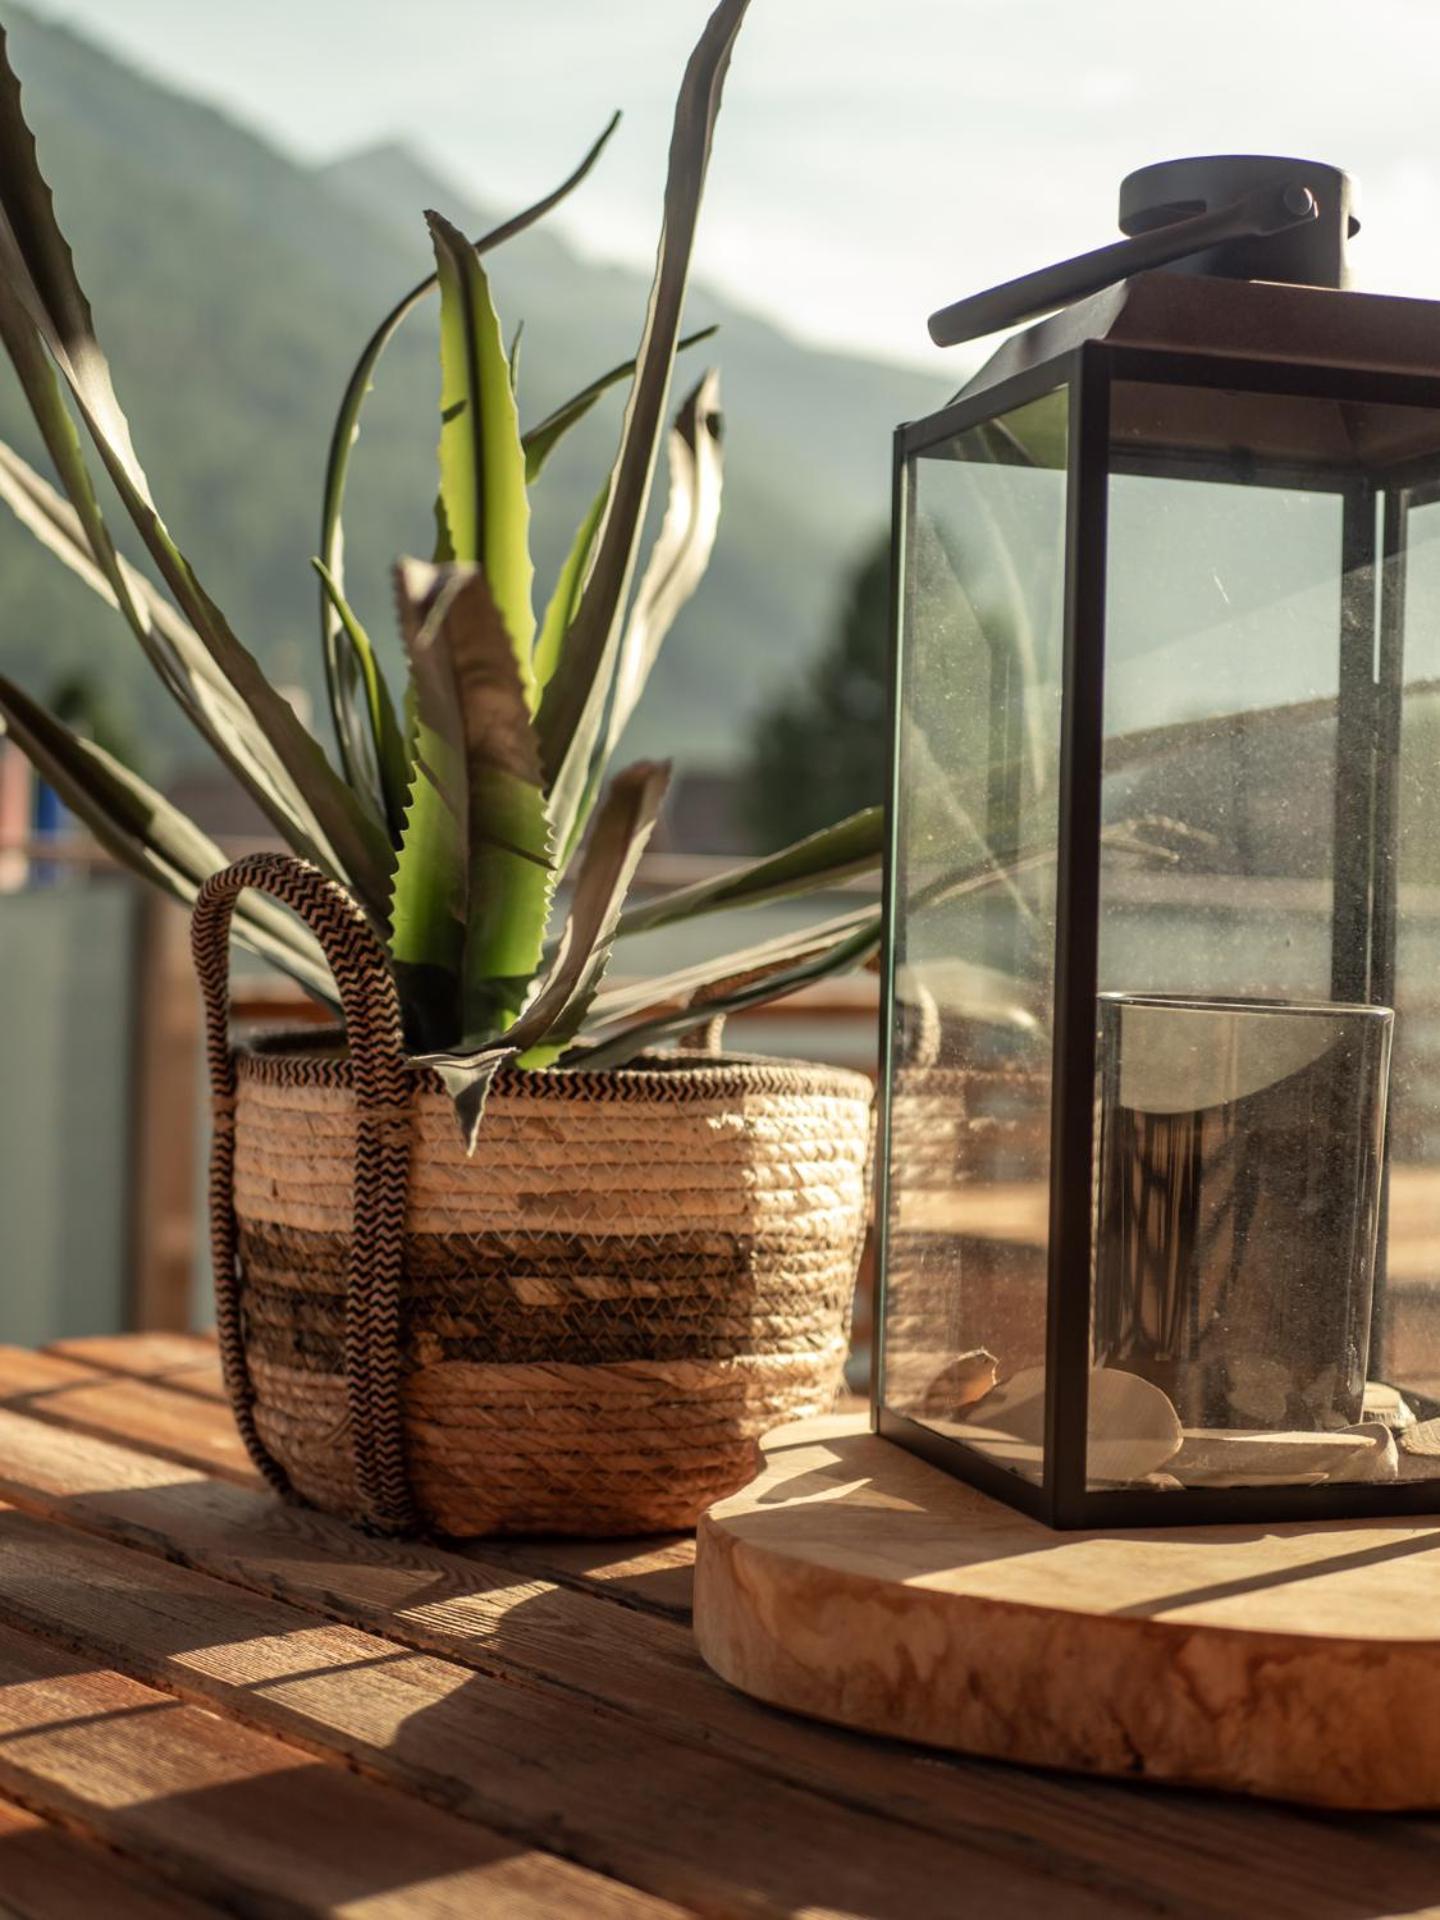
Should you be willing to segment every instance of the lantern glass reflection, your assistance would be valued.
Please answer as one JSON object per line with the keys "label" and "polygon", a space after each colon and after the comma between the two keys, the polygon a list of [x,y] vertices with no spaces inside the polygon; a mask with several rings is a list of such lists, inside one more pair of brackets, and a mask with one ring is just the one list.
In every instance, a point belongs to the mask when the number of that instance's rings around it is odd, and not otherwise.
{"label": "lantern glass reflection", "polygon": [[1283,156],[1210,154],[1139,169],[1120,189],[1122,240],[958,300],[931,316],[932,338],[952,346],[1015,326],[946,409],[897,431],[896,685],[879,1222],[880,1348],[874,1373],[879,1431],[1058,1527],[1424,1512],[1440,1497],[1440,468],[1440,303],[1348,292],[1354,187],[1338,168]]}
{"label": "lantern glass reflection", "polygon": [[[1361,1464],[1387,1450],[1361,1435],[1369,1360],[1383,1132],[1392,1014],[1383,1008],[1121,994],[1101,997],[1093,1322],[1093,1364],[1149,1384],[1174,1412],[1156,1431],[1170,1446],[1150,1463],[1136,1453],[1129,1474],[1160,1487],[1234,1485],[1328,1475],[1346,1446]],[[1110,1485],[1118,1434],[1091,1419],[1089,1483]],[[1160,1400],[1131,1389],[1132,1400],[1152,1418]]]}
{"label": "lantern glass reflection", "polygon": [[[1064,384],[986,418],[979,403],[910,430],[902,493],[882,1334],[881,1409],[995,1474],[1020,1482],[1077,1525],[1083,1495],[1428,1480],[1434,1461],[1375,1423],[1377,1404],[1401,1424],[1440,1416],[1440,1225],[1440,1030],[1440,535],[1440,408],[1363,395],[1268,391],[1264,378],[1117,375],[1099,384],[1104,429],[1077,458],[1076,356]],[[1062,954],[1092,966],[1088,1054],[1058,1041]],[[1191,1047],[1195,1085],[1149,1106],[1124,1094]],[[1086,1061],[1092,1092],[1061,1124],[1061,1055]],[[1225,1024],[1228,1051],[1180,1033],[1183,1018]],[[1393,1007],[1395,1116],[1384,1153]],[[1087,670],[1093,719],[1070,711]],[[1063,1494],[1062,1432],[1080,1475]],[[1223,1052],[1231,1079],[1201,1098]]]}
{"label": "lantern glass reflection", "polygon": [[[1049,1147],[1050,1019],[1055,939],[1067,443],[1067,396],[1060,390],[970,432],[944,439],[915,461],[909,485],[898,722],[888,1256],[884,1314],[885,1394],[896,1408],[943,1433],[963,1428],[968,1400],[1018,1374],[1043,1379]],[[1002,1448],[1008,1468],[1037,1481],[1043,1465],[1039,1443]]]}

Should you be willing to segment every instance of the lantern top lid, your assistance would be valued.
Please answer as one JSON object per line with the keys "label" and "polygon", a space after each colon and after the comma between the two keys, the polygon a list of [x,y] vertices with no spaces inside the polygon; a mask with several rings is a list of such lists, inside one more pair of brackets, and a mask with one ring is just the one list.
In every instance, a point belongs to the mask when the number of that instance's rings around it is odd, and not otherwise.
{"label": "lantern top lid", "polygon": [[1209,155],[1164,161],[1131,172],[1119,186],[1119,223],[1126,238],[956,302],[930,317],[931,334],[939,344],[958,343],[1038,318],[1038,323],[1010,336],[960,391],[969,397],[1087,342],[1391,373],[1440,376],[1440,318],[1435,301],[1350,292],[1346,244],[1359,230],[1356,185],[1344,170],[1326,163],[1272,155]]}
{"label": "lantern top lid", "polygon": [[[938,345],[960,344],[1057,311],[1061,333],[1076,338],[1072,315],[1081,323],[1080,338],[1105,337],[1126,306],[1104,301],[1107,293],[1164,269],[1193,289],[1220,284],[1232,290],[1263,285],[1336,293],[1349,286],[1347,242],[1359,229],[1354,181],[1342,170],[1326,163],[1272,155],[1209,155],[1164,161],[1133,171],[1120,183],[1119,222],[1125,238],[955,302],[930,316],[929,330]],[[1240,351],[1239,344],[1225,345],[1235,315],[1253,312],[1262,323],[1275,319],[1277,310],[1247,301],[1238,291],[1205,304],[1211,315],[1233,317],[1217,336],[1147,342]],[[1376,351],[1349,338],[1354,330],[1344,323],[1338,332],[1351,342],[1340,358],[1375,365]],[[1329,361],[1335,347],[1302,340],[1291,343],[1300,357]],[[1246,339],[1243,350],[1264,356],[1265,344]],[[1297,308],[1313,324],[1321,308]],[[1433,356],[1423,355],[1424,371],[1435,371]],[[1431,303],[1411,303],[1428,312]]]}
{"label": "lantern top lid", "polygon": [[1020,373],[1094,341],[1110,345],[1360,371],[1440,377],[1440,303],[1424,299],[1285,284],[1215,278],[1166,270],[1141,273],[1080,301],[1007,338],[962,388],[959,398],[977,395]]}
{"label": "lantern top lid", "polygon": [[1284,282],[1336,289],[1349,285],[1347,241],[1359,231],[1356,184],[1346,172],[1328,163],[1271,155],[1211,155],[1164,161],[1133,171],[1120,182],[1118,226],[1130,238],[1175,228],[1179,223],[1219,212],[1267,191],[1312,196],[1315,214],[1279,231],[1232,237],[1180,257],[1171,263],[1177,271],[1221,277]]}

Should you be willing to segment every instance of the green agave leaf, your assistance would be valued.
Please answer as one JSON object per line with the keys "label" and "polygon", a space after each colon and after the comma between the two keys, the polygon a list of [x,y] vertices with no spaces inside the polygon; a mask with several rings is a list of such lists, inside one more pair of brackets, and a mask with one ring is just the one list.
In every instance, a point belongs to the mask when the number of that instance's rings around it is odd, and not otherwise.
{"label": "green agave leaf", "polygon": [[620,914],[639,862],[651,835],[671,777],[670,763],[639,762],[619,773],[602,798],[580,859],[572,901],[555,966],[518,1024],[538,1035],[521,1060],[526,1067],[545,1066],[558,1057],[583,1023],[607,970]]}
{"label": "green agave leaf", "polygon": [[591,1025],[598,1028],[639,1015],[683,1010],[698,994],[772,972],[833,945],[837,941],[874,924],[881,910],[879,904],[871,902],[834,917],[721,956],[712,956],[665,975],[632,981],[607,989],[595,999],[591,1011]]}
{"label": "green agave leaf", "polygon": [[478,1035],[504,1030],[518,1015],[541,959],[554,882],[538,747],[510,635],[480,567],[458,563],[440,566],[409,559],[396,568],[397,596],[413,668],[419,716],[444,758],[434,786],[456,818],[463,927],[461,1033]]}
{"label": "green agave leaf", "polygon": [[[426,769],[435,765],[441,749],[440,738],[421,726],[414,669],[407,675],[404,700],[407,764],[412,770],[412,790],[397,860],[395,897],[392,906],[392,961],[408,1042],[413,1048],[443,1046],[461,1029],[460,974],[463,957],[463,875],[459,858],[458,781],[453,804],[443,799]],[[420,955],[433,949],[444,957],[440,963],[398,957],[409,951]],[[402,629],[408,614],[403,606],[399,609]]]}
{"label": "green agave leaf", "polygon": [[829,888],[845,880],[878,869],[883,859],[886,832],[884,807],[873,806],[780,851],[632,907],[621,917],[618,935],[636,934],[701,914],[755,905]]}
{"label": "green agave leaf", "polygon": [[515,1048],[501,1045],[474,1055],[453,1055],[440,1051],[415,1055],[416,1063],[430,1066],[439,1076],[454,1105],[457,1120],[468,1154],[473,1154],[491,1086],[498,1071],[515,1057]]}
{"label": "green agave leaf", "polygon": [[538,701],[532,658],[536,622],[531,599],[533,571],[529,547],[529,501],[515,400],[503,339],[484,269],[465,236],[432,210],[426,215],[435,247],[441,302],[442,414],[439,498],[443,514],[442,559],[482,566],[492,601],[505,627],[529,712]]}
{"label": "green agave leaf", "polygon": [[396,604],[409,670],[411,789],[393,877],[390,946],[410,1038],[415,1045],[444,1046],[462,1027],[460,982],[463,963],[465,919],[465,810],[463,748],[448,664],[436,655],[437,622],[429,620],[396,580]]}
{"label": "green agave leaf", "polygon": [[538,719],[557,846],[568,846],[590,782],[591,764],[607,711],[622,620],[656,463],[695,230],[725,73],[749,0],[719,0],[688,63],[676,104],[656,271],[606,508],[582,597],[556,672],[546,691]]}
{"label": "green agave leaf", "polygon": [[[108,853],[134,873],[190,906],[206,878],[228,865],[227,855],[177,808],[97,745],[74,734],[4,676],[0,676],[0,714],[12,739]],[[338,1011],[334,986],[319,946],[301,924],[271,902],[247,893],[240,901],[232,924],[235,940],[294,978],[306,991]]]}
{"label": "green agave leaf", "polygon": [[[72,469],[73,490],[86,502],[86,518],[8,446],[0,442],[0,496],[19,522],[112,608],[123,612],[159,676],[193,721],[201,718],[183,668],[156,632],[157,622],[144,605],[146,581],[116,553],[99,512],[82,459]],[[80,451],[48,359],[41,366],[58,416],[69,429],[69,448],[63,447],[61,435],[41,427],[57,467]],[[216,687],[226,684],[201,648],[202,675]],[[32,395],[32,409],[41,417],[38,395]],[[31,329],[30,338],[37,356],[42,353]],[[19,367],[22,363],[12,346],[11,359]],[[0,289],[0,316],[7,303]],[[30,382],[24,372],[20,375],[29,392]]]}
{"label": "green agave leaf", "polygon": [[[695,1025],[698,1013],[708,1018],[734,1013],[787,996],[824,977],[865,963],[879,950],[882,934],[881,912],[877,906],[855,919],[846,931],[840,925],[831,937],[802,948],[800,957],[789,963],[779,960],[747,968],[744,954],[716,966],[714,980],[703,988],[693,988],[682,1007],[653,1014],[599,1032],[591,1043],[567,1057],[567,1063],[595,1068],[620,1064],[656,1041]],[[726,973],[726,964],[737,970]]]}
{"label": "green agave leaf", "polygon": [[270,816],[307,857],[326,859],[324,836],[295,787],[192,628],[115,549],[98,504],[76,430],[62,396],[57,376],[35,327],[4,281],[0,278],[0,334],[69,499],[65,501],[11,449],[0,446],[0,494],[30,532],[123,614],[167,691]]}
{"label": "green agave leaf", "polygon": [[[105,582],[114,605],[124,612],[142,645],[151,650],[151,628],[134,603],[129,580],[108,533],[72,417],[64,401],[58,378],[35,325],[6,282],[0,279],[0,335],[56,471],[68,495],[75,524],[74,540],[83,550],[87,562]],[[152,654],[152,663],[171,685],[171,662],[161,654]],[[15,454],[9,458],[28,475],[31,471]],[[183,699],[183,684],[176,680],[170,689]]]}
{"label": "green agave leaf", "polygon": [[[359,434],[360,417],[380,358],[405,319],[438,284],[433,273],[415,285],[386,315],[366,344],[347,382],[330,440],[326,464],[319,545],[320,558],[343,590],[343,503],[350,459]],[[321,593],[321,622],[329,697],[333,718],[347,767],[352,753],[363,753],[366,743],[356,721],[356,664],[346,644],[344,628],[335,615],[330,598]],[[554,191],[472,243],[477,254],[489,251],[533,225],[575,189],[592,169],[621,119],[617,112],[577,167]]]}
{"label": "green agave leaf", "polygon": [[458,875],[461,871],[459,826],[425,769],[438,752],[438,743],[426,728],[417,727],[415,772],[398,849],[391,904],[390,952],[409,1045],[420,1048],[444,1046],[462,1028],[460,974],[463,966],[464,931]]}
{"label": "green agave leaf", "polygon": [[534,670],[537,684],[542,693],[554,674],[577,605],[584,576],[608,497],[609,483],[608,478],[597,495],[576,533],[542,617],[534,654]]}
{"label": "green agave leaf", "polygon": [[[873,904],[811,928],[651,981],[617,988],[594,999],[589,1043],[566,1058],[567,1064],[607,1066],[631,1057],[636,1050],[694,1024],[699,1009],[711,1016],[735,1012],[780,998],[830,974],[863,964],[878,952],[883,933],[882,907]],[[1017,875],[1052,865],[1056,857],[1053,847],[1031,849],[1002,864],[989,860],[942,876],[915,894],[911,910],[1011,886]],[[1137,823],[1127,822],[1105,830],[1105,841],[1139,854],[1173,860],[1171,849],[1147,843],[1137,835]]]}
{"label": "green agave leaf", "polygon": [[669,438],[670,489],[666,512],[620,644],[613,694],[600,761],[602,767],[612,754],[642,694],[668,630],[704,576],[713,550],[721,512],[722,468],[719,376],[708,372],[686,398],[677,416]]}
{"label": "green agave leaf", "polygon": [[322,560],[311,560],[347,637],[360,670],[381,791],[387,821],[395,832],[406,808],[409,783],[406,749],[387,683],[377,661],[369,636],[345,597],[341,587]]}
{"label": "green agave leaf", "polygon": [[67,384],[113,483],[178,604],[278,756],[321,825],[342,877],[372,914],[382,915],[391,858],[388,842],[379,825],[329,765],[322,750],[234,635],[176,546],[156,508],[135,452],[67,245],[56,222],[49,189],[40,172],[33,138],[25,121],[4,31],[0,29],[0,262],[0,275],[30,318]]}
{"label": "green agave leaf", "polygon": [[[632,358],[618,365],[599,377],[521,436],[525,451],[527,480],[532,483],[538,478],[550,456],[563,438],[586,415],[607,391],[634,373],[637,362]],[[712,324],[681,339],[675,348],[678,354],[715,335],[719,326]]]}
{"label": "green agave leaf", "polygon": [[602,801],[582,855],[567,920],[551,966],[536,993],[500,1042],[485,1047],[451,1050],[422,1057],[440,1072],[454,1100],[467,1151],[473,1152],[489,1089],[499,1066],[514,1058],[529,1069],[546,1066],[564,1050],[583,1020],[603,977],[623,901],[658,815],[671,773],[666,763],[638,763],[617,776]]}
{"label": "green agave leaf", "polygon": [[512,392],[518,396],[521,345],[524,331],[524,323],[523,319],[516,324],[507,355],[507,368]]}

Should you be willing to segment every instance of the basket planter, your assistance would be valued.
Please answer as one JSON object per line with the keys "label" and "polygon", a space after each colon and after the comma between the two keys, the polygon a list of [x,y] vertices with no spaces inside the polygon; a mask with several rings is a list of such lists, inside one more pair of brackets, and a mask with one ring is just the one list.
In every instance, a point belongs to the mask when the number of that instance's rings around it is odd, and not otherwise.
{"label": "basket planter", "polygon": [[[449,1099],[435,1076],[405,1064],[393,985],[381,948],[344,891],[289,856],[257,855],[212,878],[197,902],[193,943],[204,996],[215,1116],[211,1201],[221,1359],[236,1419],[253,1459],[276,1489],[387,1531],[635,1533],[684,1526],[753,1473],[756,1438],[771,1425],[828,1407],[839,1379],[866,1211],[870,1086],[864,1076],[818,1067],[710,1057],[603,1072],[505,1073],[495,1080],[475,1156],[466,1158]],[[345,1037],[274,1036],[241,1048],[228,1041],[229,914],[248,885],[300,912],[324,946],[345,1009]]]}

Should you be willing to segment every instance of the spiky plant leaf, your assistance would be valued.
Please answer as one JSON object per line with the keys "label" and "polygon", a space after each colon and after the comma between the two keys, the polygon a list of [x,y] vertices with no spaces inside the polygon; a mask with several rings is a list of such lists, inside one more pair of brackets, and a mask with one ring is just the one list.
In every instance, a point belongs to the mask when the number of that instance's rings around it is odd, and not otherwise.
{"label": "spiky plant leaf", "polygon": [[383,916],[390,862],[390,847],[379,823],[331,768],[321,749],[233,633],[174,542],[155,505],[119,405],[68,246],[55,219],[49,188],[40,172],[34,142],[24,116],[4,30],[0,31],[0,275],[31,321],[69,388],[115,488],[179,605],[318,819],[343,877],[373,916]]}
{"label": "spiky plant leaf", "polygon": [[583,1024],[608,967],[619,917],[639,863],[652,834],[671,776],[670,763],[639,762],[617,775],[602,799],[582,851],[571,906],[555,964],[523,1017],[542,1038],[524,1053],[521,1064],[532,1067],[546,1066],[559,1056]]}
{"label": "spiky plant leaf", "polygon": [[704,575],[712,553],[720,519],[723,472],[719,376],[711,370],[702,379],[681,404],[669,437],[669,494],[665,516],[641,582],[619,648],[613,695],[600,759],[602,771],[635,710],[668,631]]}
{"label": "spiky plant leaf", "polygon": [[567,632],[575,613],[586,568],[589,562],[608,495],[609,479],[602,486],[577,530],[542,616],[534,652],[535,677],[542,696],[558,665]]}
{"label": "spiky plant leaf", "polygon": [[[434,273],[419,282],[392,308],[369,338],[347,382],[331,435],[326,462],[319,544],[320,558],[343,592],[343,506],[350,459],[358,438],[362,411],[382,354],[406,318],[438,284]],[[359,682],[356,665],[329,597],[322,593],[320,610],[329,700],[345,766],[361,762],[366,748],[364,713],[357,704]],[[532,226],[574,190],[592,169],[620,120],[616,113],[577,167],[555,190],[472,243],[477,253],[486,253]]]}
{"label": "spiky plant leaf", "polygon": [[361,677],[362,690],[369,719],[369,731],[386,823],[397,834],[407,802],[409,781],[405,743],[386,682],[369,637],[332,573],[319,558],[311,560],[348,640]]}
{"label": "spiky plant leaf", "polygon": [[778,970],[834,944],[837,940],[876,924],[880,904],[870,902],[818,923],[788,931],[751,946],[720,955],[713,955],[664,975],[647,977],[610,987],[597,996],[591,1009],[590,1027],[597,1032],[618,1021],[688,1006],[696,995],[722,989],[766,971]]}
{"label": "spiky plant leaf", "polygon": [[[567,433],[585,417],[606,392],[634,373],[637,362],[632,358],[614,367],[593,381],[522,436],[526,459],[526,479],[532,483],[538,478],[550,456]],[[678,340],[676,355],[717,334],[718,326],[712,324]]]}
{"label": "spiky plant leaf", "polygon": [[397,614],[410,671],[408,735],[411,784],[393,878],[390,948],[411,1045],[441,1047],[462,1029],[461,997],[465,920],[464,804],[462,750],[449,667],[436,656],[438,622],[431,622],[396,582]]}
{"label": "spiky plant leaf", "polygon": [[[694,1024],[700,1007],[709,1016],[733,1012],[781,998],[821,978],[865,963],[878,952],[883,930],[881,907],[871,904],[802,931],[785,934],[751,948],[597,996],[584,1046],[574,1057],[587,1065],[604,1066],[629,1057],[634,1051]],[[1018,876],[1053,865],[1056,855],[1054,847],[1037,847],[999,863],[990,858],[943,875],[919,890],[909,903],[911,912],[966,897],[1011,888]],[[1172,862],[1173,851],[1138,837],[1134,821],[1104,829],[1104,843],[1138,854]]]}
{"label": "spiky plant leaf", "polygon": [[[73,419],[63,399],[60,382],[33,321],[5,279],[0,279],[0,336],[56,472],[67,494],[75,525],[74,542],[83,549],[87,563],[106,581],[113,604],[125,614],[142,645],[151,647],[150,626],[134,604],[128,576],[113,545],[100,508]],[[168,659],[152,656],[152,662],[167,681],[172,671]],[[6,448],[7,457],[28,476],[31,470]],[[171,691],[183,692],[178,680]]]}
{"label": "spiky plant leaf", "polygon": [[[636,1050],[693,1025],[700,1009],[709,1017],[736,1012],[786,996],[823,977],[864,964],[878,952],[883,929],[880,906],[865,906],[813,928],[784,935],[721,959],[713,959],[660,978],[611,990],[595,998],[585,1044],[566,1059],[600,1068],[631,1057]],[[937,877],[916,892],[908,904],[911,912],[994,891],[1012,890],[1018,877],[1054,865],[1055,847],[1042,845],[1000,861],[989,857]],[[1142,817],[1105,826],[1100,837],[1105,847],[1164,864],[1175,863],[1175,823]]]}
{"label": "spiky plant leaf", "polygon": [[581,857],[567,920],[550,968],[523,1012],[497,1043],[440,1051],[423,1058],[438,1070],[452,1095],[467,1150],[473,1152],[488,1093],[498,1068],[514,1058],[530,1068],[547,1064],[561,1052],[582,1024],[604,974],[624,898],[655,822],[671,774],[667,763],[638,763],[617,777],[603,798]]}
{"label": "spiky plant leaf", "polygon": [[624,913],[618,931],[621,936],[641,933],[699,915],[756,905],[823,890],[879,868],[884,855],[885,831],[884,808],[874,805],[777,852],[633,906]]}
{"label": "spiky plant leaf", "polygon": [[504,1030],[519,1012],[541,958],[554,881],[537,743],[509,632],[480,567],[456,563],[440,566],[409,559],[397,568],[397,597],[414,675],[419,719],[435,742],[430,750],[442,763],[430,770],[432,784],[455,823],[462,939],[461,1033],[480,1036]]}
{"label": "spiky plant leaf", "polygon": [[[189,907],[206,878],[228,865],[227,855],[175,806],[95,743],[80,737],[48,713],[5,676],[0,676],[0,713],[11,738],[105,850],[122,865]],[[232,924],[235,940],[294,978],[306,991],[334,1009],[337,1005],[334,987],[319,946],[303,926],[274,903],[247,892],[238,904]]]}
{"label": "spiky plant leaf", "polygon": [[606,507],[579,608],[538,717],[557,846],[569,846],[590,782],[591,765],[609,704],[617,647],[665,418],[666,401],[696,225],[725,73],[749,0],[719,0],[688,63],[676,104],[657,266]]}
{"label": "spiky plant leaf", "polygon": [[35,537],[123,615],[166,690],[279,829],[304,856],[332,868],[337,864],[319,823],[194,630],[152,584],[118,554],[109,535],[56,373],[36,330],[4,281],[0,278],[0,334],[68,497],[64,499],[12,450],[0,444],[0,496]]}
{"label": "spiky plant leaf", "polygon": [[[578,837],[623,731],[635,709],[669,628],[706,571],[718,527],[722,481],[718,375],[705,375],[682,405],[670,434],[670,486],[666,511],[620,644],[603,744],[592,761],[586,790],[571,823],[571,845]],[[537,676],[543,690],[559,663],[584,577],[583,560],[593,546],[608,495],[608,481],[576,538],[546,612],[537,649]]]}
{"label": "spiky plant leaf", "polygon": [[426,214],[435,248],[441,303],[440,327],[442,372],[439,505],[444,534],[440,559],[483,567],[490,597],[510,637],[513,657],[530,712],[538,701],[532,658],[535,628],[532,594],[533,569],[529,546],[529,502],[515,400],[503,338],[484,269],[466,237],[433,210]]}
{"label": "spiky plant leaf", "polygon": [[694,1025],[701,1012],[707,1018],[734,1013],[788,996],[824,977],[862,965],[878,952],[882,936],[881,909],[874,907],[814,932],[810,941],[797,941],[791,955],[764,955],[760,948],[713,965],[710,979],[686,987],[677,1006],[659,1005],[659,1009],[600,1027],[603,1010],[598,999],[595,1006],[596,1028],[583,1047],[574,1051],[574,1063],[596,1068],[623,1063],[645,1047]]}

